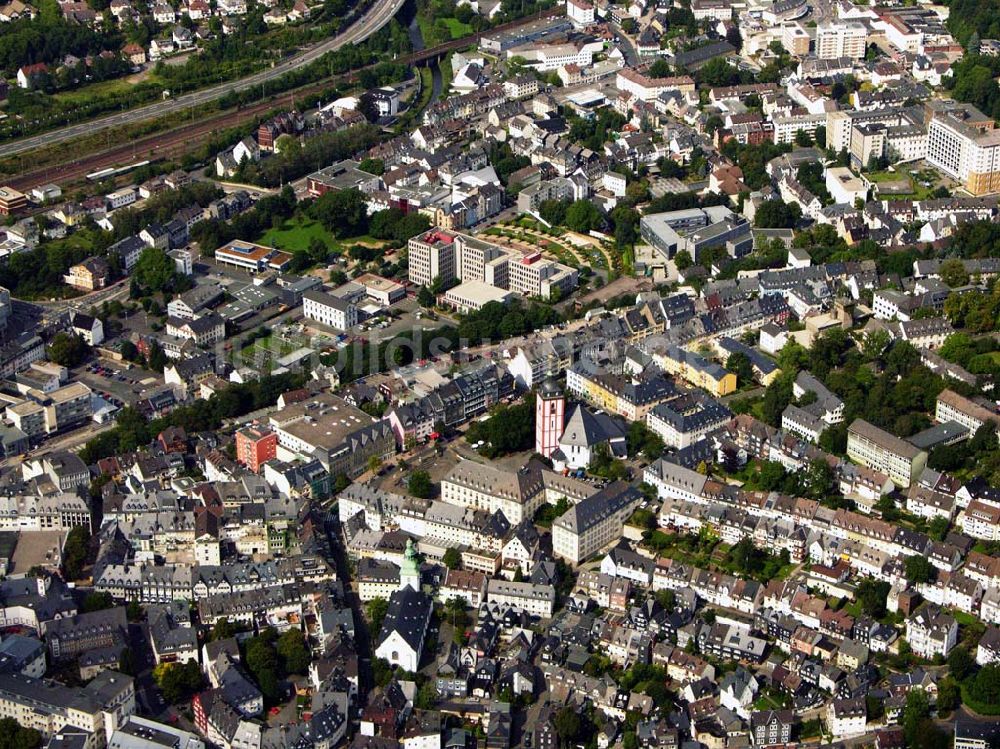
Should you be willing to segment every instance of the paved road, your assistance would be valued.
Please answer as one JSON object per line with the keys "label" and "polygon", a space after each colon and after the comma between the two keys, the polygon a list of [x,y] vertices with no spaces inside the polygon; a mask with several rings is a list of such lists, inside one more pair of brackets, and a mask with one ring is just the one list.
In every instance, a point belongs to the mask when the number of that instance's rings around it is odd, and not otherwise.
{"label": "paved road", "polygon": [[365,14],[342,33],[285,60],[268,69],[247,77],[221,84],[163,101],[7,143],[0,146],[0,157],[6,157],[45,146],[49,146],[111,127],[117,127],[159,117],[217,100],[228,94],[254,88],[310,64],[326,54],[347,45],[359,44],[385,26],[403,6],[405,0],[376,0]]}

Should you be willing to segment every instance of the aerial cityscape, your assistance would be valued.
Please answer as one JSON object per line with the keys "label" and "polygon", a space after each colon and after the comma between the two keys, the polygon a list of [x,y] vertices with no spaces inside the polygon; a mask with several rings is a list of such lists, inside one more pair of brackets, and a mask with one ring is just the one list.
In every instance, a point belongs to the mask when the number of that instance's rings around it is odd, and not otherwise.
{"label": "aerial cityscape", "polygon": [[44,0],[0,0],[0,749],[1000,749],[1000,0]]}

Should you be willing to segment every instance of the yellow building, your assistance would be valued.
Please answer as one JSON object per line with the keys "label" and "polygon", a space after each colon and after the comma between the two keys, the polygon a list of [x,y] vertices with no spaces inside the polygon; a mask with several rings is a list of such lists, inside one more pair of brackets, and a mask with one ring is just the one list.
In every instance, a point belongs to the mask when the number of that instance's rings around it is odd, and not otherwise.
{"label": "yellow building", "polygon": [[677,346],[669,346],[665,352],[655,354],[653,358],[660,367],[670,374],[681,378],[690,384],[703,389],[717,397],[724,396],[736,391],[737,385],[735,374],[726,370],[718,364],[711,362],[696,354],[687,351]]}
{"label": "yellow building", "polygon": [[675,396],[677,391],[671,382],[662,377],[632,378],[626,376],[593,372],[579,365],[567,370],[567,389],[571,392],[601,409],[621,416],[631,421],[644,420],[648,412],[657,405]]}

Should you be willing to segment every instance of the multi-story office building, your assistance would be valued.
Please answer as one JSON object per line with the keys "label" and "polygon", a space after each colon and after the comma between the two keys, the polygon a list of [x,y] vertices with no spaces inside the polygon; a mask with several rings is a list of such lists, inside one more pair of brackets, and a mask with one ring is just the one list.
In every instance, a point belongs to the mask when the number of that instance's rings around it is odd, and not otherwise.
{"label": "multi-story office building", "polygon": [[993,121],[971,106],[965,106],[933,115],[928,127],[927,146],[927,162],[961,182],[964,188],[973,195],[982,195],[1000,191],[1000,129],[996,129]]}
{"label": "multi-story office building", "polygon": [[886,474],[897,485],[907,487],[918,477],[926,465],[927,453],[907,442],[859,418],[852,422],[848,430],[847,456],[856,462]]}
{"label": "multi-story office building", "polygon": [[447,282],[456,278],[455,267],[455,235],[450,233],[437,230],[431,230],[423,234],[412,238],[408,241],[408,263],[409,279],[415,284],[429,287],[437,278],[442,282]]}

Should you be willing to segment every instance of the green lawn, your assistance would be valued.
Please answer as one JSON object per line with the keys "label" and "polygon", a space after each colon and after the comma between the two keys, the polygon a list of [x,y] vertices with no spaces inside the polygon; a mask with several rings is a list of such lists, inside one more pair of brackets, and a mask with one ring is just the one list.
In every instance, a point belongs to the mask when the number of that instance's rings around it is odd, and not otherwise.
{"label": "green lawn", "polygon": [[443,21],[448,27],[453,39],[461,38],[473,34],[473,29],[470,24],[462,22],[455,18],[444,18]]}
{"label": "green lawn", "polygon": [[[439,33],[435,27],[439,21],[446,27],[451,40],[456,39],[472,34],[473,30],[471,26],[452,17],[438,18],[429,18],[424,14],[418,14],[417,19],[425,45],[432,46],[449,40],[442,39],[443,33]],[[449,61],[445,60],[442,64],[442,72]]]}
{"label": "green lawn", "polygon": [[335,251],[339,250],[339,244],[325,228],[317,221],[301,217],[296,217],[286,221],[279,227],[273,227],[263,234],[259,240],[261,244],[292,252],[299,251],[307,251],[312,239],[319,239],[328,247]]}
{"label": "green lawn", "polygon": [[60,102],[76,104],[88,103],[97,98],[126,94],[134,89],[139,85],[160,85],[151,80],[144,81],[139,84],[130,83],[126,78],[119,78],[90,84],[76,89],[61,92],[54,94],[53,98]]}

